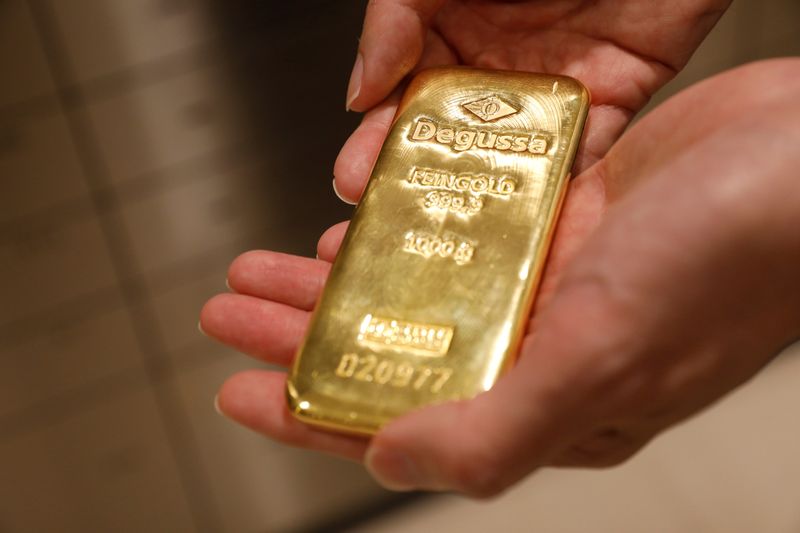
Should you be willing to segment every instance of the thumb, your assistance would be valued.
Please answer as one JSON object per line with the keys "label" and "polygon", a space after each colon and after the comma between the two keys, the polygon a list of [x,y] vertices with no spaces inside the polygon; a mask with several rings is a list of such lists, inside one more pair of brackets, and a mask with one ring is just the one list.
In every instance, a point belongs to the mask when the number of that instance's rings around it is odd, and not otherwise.
{"label": "thumb", "polygon": [[581,349],[593,339],[591,327],[588,336],[576,336],[576,323],[604,325],[616,315],[607,307],[613,301],[590,284],[579,284],[577,288],[557,290],[561,272],[596,227],[606,203],[600,172],[596,168],[575,179],[564,206],[547,273],[537,300],[537,324],[525,338],[517,365],[490,390],[473,399],[421,409],[391,422],[374,437],[365,457],[366,466],[377,480],[392,490],[453,490],[478,497],[493,496],[542,465],[549,464],[565,445],[571,443],[575,433],[582,433],[593,418],[588,409],[576,409],[575,404],[592,385],[577,354],[594,352]]}
{"label": "thumb", "polygon": [[446,0],[371,0],[368,5],[357,57],[349,84],[347,98],[347,108],[357,111],[366,111],[386,98],[405,75],[409,73],[419,61],[424,50],[429,22]]}
{"label": "thumb", "polygon": [[540,466],[548,463],[575,428],[565,427],[578,421],[567,413],[572,411],[570,398],[564,398],[565,368],[558,368],[558,358],[523,357],[514,371],[506,375],[490,390],[470,400],[442,404],[422,409],[404,416],[385,426],[372,440],[365,456],[366,467],[377,481],[391,490],[441,490],[455,491],[479,498],[495,496]]}

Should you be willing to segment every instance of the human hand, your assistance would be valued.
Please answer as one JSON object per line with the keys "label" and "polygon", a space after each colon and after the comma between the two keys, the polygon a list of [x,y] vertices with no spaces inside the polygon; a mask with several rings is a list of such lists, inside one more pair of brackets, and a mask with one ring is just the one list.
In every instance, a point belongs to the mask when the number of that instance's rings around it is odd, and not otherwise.
{"label": "human hand", "polygon": [[[544,284],[550,289],[540,296],[517,365],[492,390],[472,400],[439,405],[406,415],[386,426],[371,442],[318,430],[300,423],[287,411],[284,394],[285,373],[255,370],[231,377],[220,390],[219,405],[224,414],[278,441],[362,460],[383,484],[396,489],[456,490],[475,496],[494,495],[541,465],[605,466],[622,462],[662,430],[700,410],[751,376],[800,333],[800,219],[800,197],[794,192],[800,134],[795,126],[800,116],[800,60],[784,60],[749,66],[713,79],[678,96],[649,115],[624,136],[601,162],[574,179],[562,214]],[[266,252],[251,252],[238,258],[229,269],[229,283],[236,293],[216,296],[202,309],[202,326],[209,335],[266,361],[287,367],[297,349],[339,243],[340,232],[334,229],[320,240],[320,261]]]}
{"label": "human hand", "polygon": [[579,79],[592,92],[592,104],[582,144],[574,165],[574,173],[578,174],[602,157],[649,98],[684,66],[695,49],[728,6],[731,0],[679,0],[671,2],[632,0],[541,0],[519,1],[473,0],[371,0],[368,7],[356,62],[348,91],[347,107],[359,111],[371,110],[343,148],[335,167],[335,186],[342,199],[353,202],[358,198],[394,115],[398,98],[389,96],[408,73],[427,67],[458,64],[480,67],[566,75]]}

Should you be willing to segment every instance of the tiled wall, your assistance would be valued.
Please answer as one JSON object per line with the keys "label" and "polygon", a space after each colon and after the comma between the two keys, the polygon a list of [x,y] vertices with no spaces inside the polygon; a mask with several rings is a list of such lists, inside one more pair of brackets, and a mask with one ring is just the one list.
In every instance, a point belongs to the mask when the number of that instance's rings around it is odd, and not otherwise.
{"label": "tiled wall", "polygon": [[[319,102],[336,131],[314,166],[298,165],[304,175],[285,176],[297,155],[270,150],[271,125],[259,113],[260,103],[246,98],[257,88],[265,98],[279,99],[296,88],[274,84],[280,71],[265,77],[241,70],[238,60],[247,59],[254,68],[268,68],[240,51],[251,43],[228,42],[240,29],[240,10],[256,10],[244,2],[231,6],[185,0],[2,0],[0,6],[0,288],[0,532],[55,531],[235,531],[294,530],[335,519],[386,500],[360,467],[319,455],[278,446],[217,416],[211,403],[218,386],[230,373],[259,364],[202,338],[196,327],[200,306],[210,295],[223,290],[227,263],[243,250],[267,246],[313,255],[314,240],[325,226],[348,216],[329,188],[334,151],[354,124],[341,105],[355,39],[340,47],[339,58],[321,57],[296,65],[313,75],[322,62],[341,71],[338,88]],[[356,36],[361,6],[312,1],[335,26],[302,17],[298,9],[276,9],[285,26],[260,37],[261,47],[279,46],[301,59],[303,51],[339,41],[343,25]],[[309,213],[279,209],[303,191],[317,208]],[[291,35],[295,23],[313,25],[304,35]]]}

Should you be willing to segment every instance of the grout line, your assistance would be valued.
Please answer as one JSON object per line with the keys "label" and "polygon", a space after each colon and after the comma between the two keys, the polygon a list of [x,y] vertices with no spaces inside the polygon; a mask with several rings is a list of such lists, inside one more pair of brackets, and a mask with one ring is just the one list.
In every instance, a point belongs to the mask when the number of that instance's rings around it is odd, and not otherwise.
{"label": "grout line", "polygon": [[[146,375],[140,367],[124,369],[69,390],[59,393],[22,408],[0,416],[0,433],[5,440],[33,432],[84,411],[101,402],[108,402],[123,395],[150,387],[154,381],[159,385],[164,385],[173,377],[168,369],[162,368],[155,377]],[[234,352],[201,350],[194,349],[202,344],[208,345],[209,341],[201,340],[187,345],[180,350],[186,354],[179,360],[181,372],[188,372],[205,367],[218,361],[240,356]],[[161,361],[154,361],[156,367]]]}
{"label": "grout line", "polygon": [[220,63],[213,52],[217,47],[217,40],[212,38],[207,41],[190,47],[186,49],[164,55],[156,59],[134,64],[82,81],[74,81],[68,85],[62,86],[62,91],[82,93],[81,100],[92,102],[131,92],[138,89],[183,75],[199,71],[205,68],[219,67]]}
{"label": "grout line", "polygon": [[[153,271],[137,274],[135,278],[120,280],[116,285],[100,288],[67,300],[52,307],[0,324],[0,345],[19,343],[37,335],[44,329],[62,328],[91,318],[100,313],[114,310],[133,305],[140,305],[145,298],[150,298],[150,293],[160,293],[192,282],[208,275],[215,271],[219,271],[220,279],[224,278],[225,271],[220,269],[218,260],[224,252],[226,265],[235,258],[236,252],[230,253],[231,248],[238,248],[243,252],[251,248],[252,237],[243,237],[205,251],[185,259],[173,262]],[[150,290],[146,293],[136,293],[132,299],[123,298],[120,290],[123,285],[145,286]]]}
{"label": "grout line", "polygon": [[0,126],[26,119],[42,116],[51,116],[60,113],[60,106],[57,94],[48,92],[41,94],[13,103],[0,106]]}
{"label": "grout line", "polygon": [[[43,93],[24,100],[0,106],[0,124],[19,120],[29,116],[58,114],[62,109],[71,109],[82,106],[78,102],[85,100],[92,101],[105,99],[200,70],[218,65],[219,62],[211,51],[216,49],[217,39],[213,38],[208,41],[177,52],[173,52],[151,60],[134,64],[79,82],[71,80],[66,80],[55,88],[55,92]],[[83,94],[77,100],[72,95],[77,92]]]}
{"label": "grout line", "polygon": [[85,386],[81,386],[49,397],[34,404],[10,412],[0,416],[0,432],[5,440],[32,432],[67,418],[76,413],[85,411],[98,403],[107,402],[111,399],[143,388],[147,386],[147,379],[140,368],[129,368],[98,379]]}
{"label": "grout line", "polygon": [[5,346],[19,344],[38,336],[44,331],[62,329],[89,319],[101,313],[109,312],[124,307],[125,303],[122,298],[117,285],[100,288],[65,301],[43,310],[10,321],[0,325],[0,345]]}
{"label": "grout line", "polygon": [[[216,504],[210,490],[210,486],[201,462],[185,407],[177,391],[168,381],[176,376],[176,371],[165,350],[163,340],[158,332],[156,315],[148,296],[147,286],[142,282],[137,262],[131,253],[131,237],[118,217],[104,216],[100,205],[108,205],[108,209],[119,209],[120,201],[114,192],[102,196],[95,191],[108,189],[111,180],[97,144],[96,133],[89,117],[80,112],[88,102],[80,86],[67,86],[72,77],[72,66],[65,52],[64,39],[51,6],[40,0],[29,0],[28,4],[54,80],[60,86],[59,97],[71,133],[92,194],[92,198],[118,280],[131,280],[120,287],[124,300],[131,310],[132,323],[143,355],[142,364],[154,396],[162,426],[178,470],[184,493],[188,500],[196,531],[219,531],[221,522]],[[167,383],[157,383],[163,375]],[[76,107],[70,114],[70,105]],[[69,87],[69,92],[62,90]]]}
{"label": "grout line", "polygon": [[[232,248],[239,248],[242,253],[249,249],[253,238],[243,237],[181,260],[166,265],[156,270],[137,274],[134,278],[120,280],[116,285],[103,287],[67,300],[49,308],[0,324],[0,344],[19,342],[37,334],[44,328],[54,328],[80,322],[101,313],[130,305],[140,305],[143,298],[149,298],[151,292],[159,293],[194,281],[210,274],[214,271],[219,271],[220,279],[224,279],[225,271],[219,269],[218,257],[225,252],[225,266],[234,259],[237,252],[229,253]],[[147,294],[136,294],[133,300],[122,298],[120,288],[125,285],[147,286],[149,290]]]}
{"label": "grout line", "polygon": [[[37,229],[51,225],[53,219],[58,219],[60,224],[75,222],[99,214],[107,214],[112,207],[106,197],[115,195],[119,197],[119,206],[124,207],[132,203],[145,200],[195,181],[211,180],[222,174],[245,168],[249,165],[256,166],[247,155],[247,148],[253,144],[253,139],[243,139],[239,142],[232,143],[140,175],[121,182],[96,188],[85,195],[73,198],[0,222],[0,241],[17,240],[20,227]],[[216,174],[200,174],[200,178],[187,170],[199,166],[205,168],[219,163],[224,160]],[[187,175],[165,179],[164,177],[173,173],[186,173]],[[95,206],[90,198],[94,195],[102,198]],[[245,157],[237,157],[243,153]]]}
{"label": "grout line", "polygon": [[20,240],[20,228],[25,228],[25,235],[34,235],[41,232],[48,232],[56,224],[60,227],[85,220],[94,216],[90,195],[87,194],[61,201],[53,205],[39,209],[29,213],[12,217],[0,223],[0,243],[7,242],[15,242]]}
{"label": "grout line", "polygon": [[[165,54],[157,58],[136,63],[81,81],[67,80],[54,92],[47,92],[19,101],[0,106],[0,124],[25,118],[29,116],[54,114],[59,112],[64,103],[63,93],[70,95],[75,91],[83,92],[83,100],[101,100],[121,94],[175,77],[218,65],[222,66],[227,60],[215,54],[226,39],[225,35],[213,34],[208,40],[190,46],[185,49]],[[284,25],[278,24],[270,29],[283,32],[276,41],[283,45],[301,42],[305,36]],[[317,20],[329,15],[337,3],[331,0],[319,8],[327,10],[321,13],[313,10],[303,10],[304,20]],[[257,40],[255,45],[263,45],[264,33],[261,29],[251,37]],[[66,109],[71,109],[75,101],[68,96]],[[245,36],[238,34],[232,37],[240,40]],[[331,27],[332,32],[338,31]]]}

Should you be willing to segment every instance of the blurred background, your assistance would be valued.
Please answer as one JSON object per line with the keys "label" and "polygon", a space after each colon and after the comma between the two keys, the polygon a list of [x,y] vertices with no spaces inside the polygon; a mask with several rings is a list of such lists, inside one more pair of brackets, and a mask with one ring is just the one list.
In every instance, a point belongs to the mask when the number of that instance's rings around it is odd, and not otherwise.
{"label": "blurred background", "polygon": [[[359,465],[276,445],[216,415],[211,402],[226,376],[259,364],[207,340],[196,331],[199,308],[208,297],[223,290],[228,262],[246,249],[267,248],[313,256],[317,238],[327,226],[347,218],[351,209],[335,199],[331,186],[333,159],[359,117],[344,112],[344,92],[355,54],[365,1],[57,0],[0,0],[0,381],[0,532],[175,532],[352,531],[739,532],[799,532],[800,521],[800,355],[785,354],[756,379],[702,415],[669,432],[627,465],[610,471],[542,471],[494,502],[475,503],[452,496],[394,495],[377,488]],[[737,0],[683,74],[656,97],[654,104],[695,81],[739,64],[765,57],[800,54],[800,3],[796,0]],[[314,124],[312,138],[302,128]]]}

